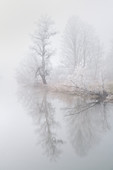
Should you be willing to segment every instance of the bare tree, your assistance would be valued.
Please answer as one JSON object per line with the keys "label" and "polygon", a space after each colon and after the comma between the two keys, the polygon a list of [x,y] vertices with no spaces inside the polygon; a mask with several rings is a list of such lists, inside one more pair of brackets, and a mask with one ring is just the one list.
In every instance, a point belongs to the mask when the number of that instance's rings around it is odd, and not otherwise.
{"label": "bare tree", "polygon": [[86,24],[76,17],[71,17],[73,18],[70,18],[66,26],[66,28],[64,34],[63,47],[62,51],[64,59],[64,62],[66,66],[67,67],[73,72],[75,71],[76,73],[76,70],[78,67],[83,69],[85,68],[89,68],[90,66],[91,70],[93,67],[93,74],[97,74],[97,68],[99,65],[99,60],[101,57],[102,53],[100,43],[92,27]]}
{"label": "bare tree", "polygon": [[113,64],[112,66],[113,60],[113,39],[110,43],[110,45],[108,53],[106,56],[104,64],[105,68],[105,73],[106,79],[109,81],[107,82],[111,82],[111,84],[113,84],[112,80],[113,82]]}
{"label": "bare tree", "polygon": [[35,32],[33,36],[33,47],[32,45],[33,54],[35,57],[36,62],[37,64],[37,68],[35,73],[35,77],[36,77],[40,76],[42,80],[43,84],[47,84],[47,82],[46,78],[49,74],[49,70],[50,58],[54,53],[54,50],[52,49],[51,42],[52,37],[56,34],[56,32],[54,28],[54,22],[47,16],[43,17],[41,17],[38,24],[38,28]]}

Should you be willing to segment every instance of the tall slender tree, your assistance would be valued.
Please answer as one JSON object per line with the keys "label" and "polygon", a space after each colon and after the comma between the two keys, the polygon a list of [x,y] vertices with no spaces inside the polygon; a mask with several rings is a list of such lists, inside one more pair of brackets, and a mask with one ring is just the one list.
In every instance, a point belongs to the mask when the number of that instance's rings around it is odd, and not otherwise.
{"label": "tall slender tree", "polygon": [[32,49],[34,53],[35,58],[37,65],[37,67],[35,75],[36,77],[40,76],[42,80],[43,84],[47,84],[47,80],[46,78],[49,74],[49,69],[50,57],[54,54],[54,50],[52,48],[52,38],[56,33],[56,32],[54,28],[54,23],[51,19],[50,17],[46,16],[39,18],[39,20],[38,27],[33,36],[33,44]]}

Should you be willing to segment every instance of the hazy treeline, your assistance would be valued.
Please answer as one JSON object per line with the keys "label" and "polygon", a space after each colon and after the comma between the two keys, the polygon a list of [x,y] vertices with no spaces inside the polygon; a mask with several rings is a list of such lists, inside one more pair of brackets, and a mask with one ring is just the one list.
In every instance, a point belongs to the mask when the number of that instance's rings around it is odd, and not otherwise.
{"label": "hazy treeline", "polygon": [[[112,64],[113,56],[112,58],[113,50],[113,45],[111,45],[111,49],[108,53],[104,53],[105,49],[100,41],[93,28],[89,25],[80,20],[78,17],[71,17],[66,24],[65,29],[63,33],[60,32],[61,42],[55,41],[59,35],[59,29],[57,32],[56,30],[54,22],[50,17],[46,16],[40,18],[35,30],[32,36],[32,45],[30,48],[29,56],[22,62],[18,71],[17,78],[18,76],[18,82],[26,84],[36,84],[40,83],[47,84],[69,84],[73,83],[77,86],[83,86],[85,89],[89,85],[101,84],[105,81],[113,81],[112,74],[113,69]],[[56,62],[55,57],[60,59],[59,60],[58,64],[54,63]],[[60,49],[56,47],[59,42]],[[53,57],[55,59],[51,62]],[[57,51],[61,51],[58,54]]]}

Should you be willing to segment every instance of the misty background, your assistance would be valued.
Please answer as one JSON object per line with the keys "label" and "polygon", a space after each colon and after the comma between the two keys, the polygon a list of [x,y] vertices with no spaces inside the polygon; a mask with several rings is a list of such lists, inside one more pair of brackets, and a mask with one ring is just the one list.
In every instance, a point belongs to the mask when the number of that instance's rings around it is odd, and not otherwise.
{"label": "misty background", "polygon": [[[113,91],[113,68],[112,64],[113,60],[113,0],[21,0],[0,0],[0,134],[1,138],[0,143],[0,169],[3,170],[37,170],[37,168],[41,170],[49,169],[70,170],[94,169],[99,170],[111,170],[113,167],[112,157],[113,153],[112,145],[113,141]],[[52,31],[50,22],[51,20],[43,20],[51,27],[49,32],[48,27],[41,26],[43,19],[37,24],[41,16],[50,16],[56,31],[49,35],[55,35],[52,40],[46,37],[42,44],[43,35]],[[106,79],[111,82],[112,87],[110,92],[105,90],[104,83]],[[37,47],[38,53],[41,53],[41,47],[46,55],[33,55],[33,47]],[[100,89],[95,91],[97,84],[96,80],[100,80]],[[55,52],[49,59],[49,55],[55,48]],[[50,159],[58,160],[59,161],[50,163]],[[92,83],[92,90],[89,89],[89,82]],[[47,76],[47,84],[42,76]],[[22,83],[28,84],[28,86],[21,86]],[[45,73],[45,75],[41,74],[41,71]],[[72,49],[71,42],[74,47]],[[45,44],[46,48],[42,48]],[[43,62],[47,67],[43,66]],[[35,33],[36,30],[40,32]]]}
{"label": "misty background", "polygon": [[[10,0],[11,1],[5,0],[0,0],[0,77],[9,78],[15,74],[14,71],[19,64],[22,59],[29,54],[29,47],[31,44],[31,35],[34,31],[36,27],[35,23],[38,21],[39,17],[43,14],[48,14],[54,20],[56,28],[58,31],[59,40],[62,35],[69,17],[73,16],[77,16],[83,21],[92,26],[99,37],[104,47],[104,50],[108,52],[111,47],[111,43],[113,36],[112,37],[113,31],[113,23],[112,19],[113,13],[112,7],[113,7],[113,0],[94,0],[96,1],[90,0],[78,0],[80,1],[74,0],[61,1],[59,0],[55,1],[51,0],[44,1],[30,0],[29,1],[23,0],[18,1]],[[59,55],[56,55],[53,60],[53,63],[59,63]],[[57,52],[58,54],[58,49]]]}

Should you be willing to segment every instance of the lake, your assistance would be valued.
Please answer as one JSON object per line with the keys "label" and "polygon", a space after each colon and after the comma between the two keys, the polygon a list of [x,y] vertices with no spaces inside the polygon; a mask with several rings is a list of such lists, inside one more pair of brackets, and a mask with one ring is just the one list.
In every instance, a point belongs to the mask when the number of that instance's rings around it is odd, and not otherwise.
{"label": "lake", "polygon": [[100,103],[95,105],[93,101],[79,97],[71,95],[62,94],[54,93],[50,93],[45,89],[40,89],[36,87],[16,87],[18,86],[6,82],[4,87],[1,83],[0,98],[0,137],[0,170],[113,170],[113,104],[107,103]]}

